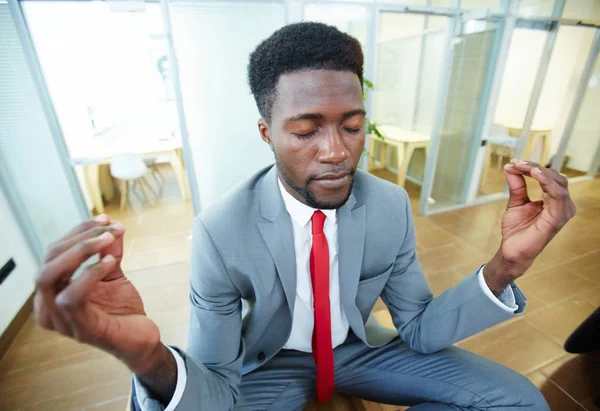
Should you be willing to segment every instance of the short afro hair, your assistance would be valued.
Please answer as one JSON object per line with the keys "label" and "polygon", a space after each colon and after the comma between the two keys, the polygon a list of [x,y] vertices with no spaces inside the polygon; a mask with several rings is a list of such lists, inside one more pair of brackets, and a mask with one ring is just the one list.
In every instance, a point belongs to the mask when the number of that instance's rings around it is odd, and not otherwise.
{"label": "short afro hair", "polygon": [[361,46],[358,40],[332,26],[314,22],[303,22],[285,26],[260,43],[250,55],[248,69],[248,81],[260,113],[267,122],[271,121],[272,107],[276,97],[276,88],[280,76],[287,73],[304,70],[319,69],[338,71],[348,71],[356,73],[362,85],[363,79],[363,66],[364,60]]}

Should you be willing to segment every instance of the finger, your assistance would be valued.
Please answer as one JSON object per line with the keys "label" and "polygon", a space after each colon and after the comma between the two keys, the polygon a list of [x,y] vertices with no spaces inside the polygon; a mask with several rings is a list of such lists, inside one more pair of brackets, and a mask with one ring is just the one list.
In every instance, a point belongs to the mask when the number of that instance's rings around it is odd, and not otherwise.
{"label": "finger", "polygon": [[91,325],[85,309],[86,304],[89,296],[98,282],[105,278],[116,267],[117,261],[111,254],[105,256],[97,263],[89,266],[63,290],[55,298],[56,305],[73,330],[73,336],[79,340],[85,342],[89,342],[90,333],[86,331]]}
{"label": "finger", "polygon": [[530,173],[534,168],[538,168],[546,175],[550,178],[554,180],[560,185],[565,188],[568,188],[568,180],[566,177],[555,170],[548,168],[546,168],[534,162],[515,159],[511,159],[510,164],[513,164],[516,169],[526,172]]}
{"label": "finger", "polygon": [[57,242],[48,249],[46,256],[46,262],[50,262],[58,256],[70,249],[74,245],[99,236],[105,232],[111,232],[116,239],[123,236],[125,228],[122,224],[117,222],[110,225],[92,225],[88,230],[75,234],[70,237],[65,237],[61,242]]}
{"label": "finger", "polygon": [[70,239],[78,235],[96,227],[108,226],[111,223],[109,218],[106,214],[102,214],[97,216],[92,219],[85,221],[76,226],[63,236],[50,245],[44,260],[45,263],[51,260],[50,256],[51,257],[56,257],[56,253],[52,250],[60,244],[64,243]]}
{"label": "finger", "polygon": [[34,312],[36,321],[43,327],[49,330],[53,330],[68,336],[72,336],[72,330],[67,321],[66,321],[58,310],[54,302],[54,294],[51,290],[37,291],[34,297]]}
{"label": "finger", "polygon": [[531,172],[531,176],[539,182],[542,189],[545,194],[544,198],[548,206],[548,210],[554,221],[547,221],[559,227],[566,222],[566,216],[565,212],[567,208],[568,201],[570,200],[567,189],[558,184],[557,182],[546,175],[538,168],[534,168]]}
{"label": "finger", "polygon": [[112,228],[118,231],[111,231],[115,237],[116,240],[109,246],[100,252],[100,258],[110,254],[114,257],[119,265],[121,261],[123,256],[123,244],[125,231],[125,227],[121,223],[117,222],[111,225]]}
{"label": "finger", "polygon": [[97,237],[85,240],[74,245],[68,250],[55,258],[44,266],[40,273],[36,283],[37,289],[44,291],[48,290],[57,293],[68,284],[72,275],[78,268],[82,264],[92,256],[102,251],[115,241],[115,237],[111,232],[107,231]]}
{"label": "finger", "polygon": [[515,167],[511,164],[506,164],[504,167],[506,181],[507,181],[509,190],[509,194],[508,207],[515,207],[520,206],[526,204],[530,202],[527,192],[527,188],[525,180],[522,173],[514,173],[509,170]]}

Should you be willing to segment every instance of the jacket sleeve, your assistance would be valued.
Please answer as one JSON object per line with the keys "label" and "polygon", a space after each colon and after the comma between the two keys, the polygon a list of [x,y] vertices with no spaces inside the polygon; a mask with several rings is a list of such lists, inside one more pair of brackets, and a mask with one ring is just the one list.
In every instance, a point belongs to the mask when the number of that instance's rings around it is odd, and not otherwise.
{"label": "jacket sleeve", "polygon": [[[176,349],[184,360],[187,377],[183,394],[175,410],[206,410],[210,411],[231,410],[238,398],[244,352],[244,343],[242,338],[241,295],[230,279],[217,249],[200,217],[195,218],[193,228],[191,275],[190,280],[191,290],[190,294],[191,310],[187,350]],[[133,398],[134,409],[141,410],[140,404],[144,404],[144,411],[162,411],[167,407],[150,398],[143,398],[138,391]]]}
{"label": "jacket sleeve", "polygon": [[[486,295],[479,283],[476,270],[459,283],[434,299],[416,254],[416,238],[414,228],[414,222],[410,208],[410,202],[404,190],[404,195],[406,230],[390,277],[382,293],[382,299],[388,307],[394,324],[403,340],[413,349],[422,353],[429,353],[438,351],[496,324],[513,317],[513,313],[508,313]],[[511,284],[518,308],[517,313],[522,312],[525,306],[525,298],[516,285]]]}

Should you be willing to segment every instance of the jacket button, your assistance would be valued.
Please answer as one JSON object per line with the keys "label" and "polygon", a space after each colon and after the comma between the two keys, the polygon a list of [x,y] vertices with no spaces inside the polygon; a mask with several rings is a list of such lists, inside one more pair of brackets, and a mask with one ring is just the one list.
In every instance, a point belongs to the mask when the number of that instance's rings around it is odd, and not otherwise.
{"label": "jacket button", "polygon": [[260,352],[258,355],[258,359],[261,363],[262,362],[265,360],[265,356],[264,352]]}

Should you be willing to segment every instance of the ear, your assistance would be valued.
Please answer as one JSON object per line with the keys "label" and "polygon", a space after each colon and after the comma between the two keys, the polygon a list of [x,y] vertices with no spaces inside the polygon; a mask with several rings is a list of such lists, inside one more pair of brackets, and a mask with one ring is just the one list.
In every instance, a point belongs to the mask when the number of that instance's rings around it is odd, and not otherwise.
{"label": "ear", "polygon": [[258,126],[259,132],[263,141],[267,143],[270,147],[272,151],[274,149],[273,148],[270,130],[269,124],[262,118],[261,117],[258,121]]}

